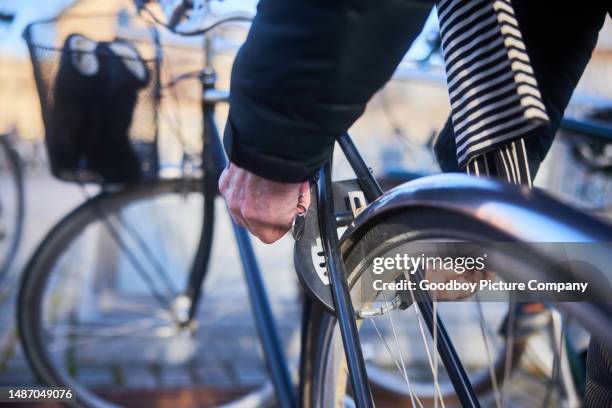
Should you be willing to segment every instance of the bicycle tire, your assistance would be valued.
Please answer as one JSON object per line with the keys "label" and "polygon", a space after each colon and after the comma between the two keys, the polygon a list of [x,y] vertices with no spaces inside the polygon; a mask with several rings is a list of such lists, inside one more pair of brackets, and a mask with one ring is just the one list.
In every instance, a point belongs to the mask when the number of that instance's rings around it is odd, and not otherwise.
{"label": "bicycle tire", "polygon": [[8,161],[8,165],[12,170],[11,172],[12,180],[15,185],[16,196],[15,197],[16,203],[15,207],[16,211],[14,223],[15,227],[9,243],[5,254],[0,260],[0,283],[4,281],[8,276],[10,268],[16,257],[19,245],[22,235],[25,216],[25,196],[24,185],[23,168],[21,160],[17,152],[11,145],[9,141],[6,137],[0,137],[0,147],[4,152]]}
{"label": "bicycle tire", "polygon": [[[55,366],[44,345],[44,329],[41,321],[44,291],[53,270],[52,266],[73,239],[89,224],[96,221],[100,215],[98,208],[103,207],[108,213],[138,200],[147,199],[170,193],[183,194],[187,192],[201,193],[202,183],[201,179],[176,180],[160,180],[127,188],[115,193],[102,193],[84,203],[67,215],[52,229],[41,243],[28,263],[23,273],[17,303],[17,321],[21,342],[30,365],[37,377],[41,382],[50,386],[63,386],[72,389],[76,397],[76,401],[68,404],[74,407],[107,407],[116,405],[103,400],[72,379]],[[212,239],[211,235],[200,239]]]}
{"label": "bicycle tire", "polygon": [[[377,253],[378,248],[386,242],[398,242],[397,237],[409,230],[411,238],[420,234],[427,235],[432,231],[442,231],[444,237],[471,238],[480,242],[506,242],[510,239],[498,231],[477,221],[458,214],[424,207],[395,213],[376,225],[371,226],[343,255],[345,262],[349,288],[353,288],[364,269],[358,267],[366,254]],[[321,305],[314,304],[308,322],[304,343],[304,353],[301,370],[303,375],[301,396],[303,406],[323,408],[344,406],[344,398],[340,393],[346,393],[348,373],[337,366],[343,357],[337,356],[343,354],[336,318]],[[376,406],[396,406],[410,404],[410,399],[377,386],[376,382],[370,380],[375,396]],[[480,395],[491,390],[481,380],[475,381],[475,377],[470,377],[476,392]],[[521,340],[513,345],[516,352],[522,354],[525,348]],[[511,369],[516,368],[513,361]],[[375,391],[382,391],[378,396]]]}

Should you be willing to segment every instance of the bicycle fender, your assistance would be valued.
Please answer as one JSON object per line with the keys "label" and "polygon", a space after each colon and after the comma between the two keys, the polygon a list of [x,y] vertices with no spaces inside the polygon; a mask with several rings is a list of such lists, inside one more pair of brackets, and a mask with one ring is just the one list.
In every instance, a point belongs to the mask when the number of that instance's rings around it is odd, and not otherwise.
{"label": "bicycle fender", "polygon": [[[388,217],[403,211],[413,210],[417,215],[419,209],[426,208],[460,214],[468,219],[475,220],[498,231],[508,238],[508,242],[516,241],[529,243],[572,242],[612,242],[612,227],[578,210],[556,200],[540,190],[515,186],[484,178],[478,178],[462,174],[457,173],[433,175],[407,182],[391,190],[369,205],[356,216],[342,236],[340,245],[342,253],[346,255],[368,230]],[[301,255],[296,251],[296,267],[298,274],[308,293],[329,311],[334,314],[334,303],[328,283],[324,278],[324,261],[320,242],[316,242],[317,246],[310,255],[311,247],[304,247]],[[309,233],[318,236],[318,228],[315,214],[310,214]],[[315,257],[318,253],[321,264],[315,265]],[[309,263],[313,258],[312,265],[304,267],[306,257]],[[548,253],[539,255],[547,257]],[[609,258],[609,254],[603,256]]]}
{"label": "bicycle fender", "polygon": [[[355,218],[343,235],[340,244],[342,254],[346,256],[363,235],[372,227],[386,218],[401,211],[414,210],[417,215],[420,207],[456,213],[495,229],[507,237],[510,242],[515,241],[525,243],[533,253],[558,265],[558,251],[546,252],[550,245],[534,245],[538,243],[602,243],[589,246],[589,262],[606,275],[607,280],[611,280],[610,265],[612,261],[612,253],[609,249],[612,241],[612,225],[585,212],[556,200],[541,190],[511,185],[493,180],[456,173],[433,175],[405,183],[391,190],[372,203]],[[612,347],[612,325],[607,322],[612,309],[610,301],[600,302],[554,302],[554,307],[579,319],[582,325]],[[575,279],[585,281],[591,277],[586,270],[571,270]]]}
{"label": "bicycle fender", "polygon": [[341,250],[346,253],[362,235],[374,224],[399,211],[424,207],[456,213],[480,222],[504,234],[512,241],[528,242],[612,242],[612,226],[581,211],[560,202],[540,190],[516,186],[486,178],[480,178],[457,173],[428,176],[405,183],[387,192],[358,215],[344,234],[341,241]]}

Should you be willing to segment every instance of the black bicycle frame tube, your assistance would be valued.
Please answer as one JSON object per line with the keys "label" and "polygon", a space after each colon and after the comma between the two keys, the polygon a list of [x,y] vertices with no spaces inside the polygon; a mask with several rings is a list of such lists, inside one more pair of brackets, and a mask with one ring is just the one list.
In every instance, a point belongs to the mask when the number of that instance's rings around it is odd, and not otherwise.
{"label": "black bicycle frame tube", "polygon": [[[288,408],[296,406],[296,395],[282,347],[278,330],[271,309],[269,300],[248,232],[244,227],[238,225],[232,219],[232,226],[237,243],[249,293],[249,297],[259,337],[265,357],[268,370],[275,388],[279,406]],[[215,184],[227,164],[227,160],[214,118],[214,102],[208,103],[204,100],[203,104],[204,126],[204,159],[209,161],[204,163],[206,174],[204,179]],[[213,70],[205,70],[202,74],[203,92],[215,88],[215,74]],[[206,271],[202,270],[197,276],[190,280],[190,284],[196,285],[194,293],[200,293],[202,282]],[[197,302],[192,299],[193,308]],[[218,191],[215,187],[215,196]],[[211,187],[204,185],[205,189]]]}
{"label": "black bicycle frame tube", "polygon": [[[419,285],[417,283],[416,298],[418,299],[417,303],[423,317],[430,333],[433,337],[434,330],[437,330],[437,346],[439,355],[448,374],[449,378],[458,397],[462,407],[479,408],[480,405],[467,374],[444,326],[438,316],[434,319],[433,304],[428,292],[418,289]],[[417,272],[414,277],[419,281],[424,278],[421,272]],[[433,328],[435,319],[437,328]]]}
{"label": "black bicycle frame tube", "polygon": [[[443,363],[449,374],[450,379],[461,402],[463,407],[480,407],[470,382],[445,328],[439,316],[434,319],[433,306],[431,299],[427,293],[421,291],[418,306],[430,332],[433,336],[434,322],[436,322],[438,339],[438,351]],[[383,193],[381,188],[355,146],[349,135],[345,133],[337,140],[357,177],[366,197],[370,202],[380,197]],[[319,208],[320,218],[332,217],[336,219],[333,210],[326,214]],[[320,227],[323,241],[328,244],[325,238],[323,226]],[[319,197],[319,206],[324,201]],[[334,290],[334,299],[337,304],[336,297]],[[338,320],[342,320],[338,312]],[[344,270],[341,277],[345,277]],[[336,304],[336,311],[340,310]],[[334,248],[338,248],[337,242]],[[330,271],[330,278],[333,276]],[[352,305],[349,303],[352,312]],[[345,342],[345,349],[348,347]]]}
{"label": "black bicycle frame tube", "polygon": [[372,202],[382,195],[383,191],[377,181],[373,176],[371,171],[364,161],[350,137],[348,133],[345,133],[337,140],[343,152],[356,175],[359,183],[368,201]]}
{"label": "black bicycle frame tube", "polygon": [[[214,224],[214,212],[215,200],[218,194],[217,183],[222,167],[217,164],[219,152],[223,158],[223,148],[219,146],[220,140],[214,119],[215,105],[206,103],[203,99],[202,105],[203,121],[202,137],[203,143],[203,196],[203,222],[200,239],[190,274],[187,288],[185,294],[190,300],[190,304],[187,324],[195,318],[203,289],[203,282],[207,273],[211,250]],[[202,85],[203,90],[214,88],[216,81],[214,71],[202,74]]]}
{"label": "black bicycle frame tube", "polygon": [[279,406],[288,408],[297,406],[295,392],[287,365],[276,325],[272,313],[265,288],[249,235],[246,229],[232,221],[234,232],[239,248],[242,263],[249,291],[249,296],[259,336],[266,359],[268,369],[275,388]]}
{"label": "black bicycle frame tube", "polygon": [[576,132],[576,133],[585,135],[591,138],[597,138],[603,141],[612,141],[612,126],[603,124],[599,122],[586,120],[580,120],[568,117],[564,117],[560,126],[563,129]]}
{"label": "black bicycle frame tube", "polygon": [[331,178],[331,163],[327,162],[320,171],[317,190],[318,198],[318,214],[321,237],[324,247],[336,313],[340,328],[345,352],[349,370],[351,383],[356,406],[360,408],[373,407],[372,393],[369,387],[364,360],[355,319],[355,313],[352,305],[342,257],[339,251],[339,247]]}

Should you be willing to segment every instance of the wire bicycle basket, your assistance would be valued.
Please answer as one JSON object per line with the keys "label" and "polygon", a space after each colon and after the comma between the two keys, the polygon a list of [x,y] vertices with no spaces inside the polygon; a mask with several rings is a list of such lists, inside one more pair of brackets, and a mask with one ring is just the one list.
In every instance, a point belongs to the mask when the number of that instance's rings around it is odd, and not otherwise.
{"label": "wire bicycle basket", "polygon": [[[91,16],[65,15],[60,18],[35,22],[28,25],[23,35],[28,47],[40,101],[45,131],[45,142],[53,175],[62,180],[83,183],[133,183],[157,177],[159,168],[158,145],[158,122],[157,113],[160,101],[160,53],[157,32],[124,13],[111,16]],[[139,39],[130,42],[126,37]]]}

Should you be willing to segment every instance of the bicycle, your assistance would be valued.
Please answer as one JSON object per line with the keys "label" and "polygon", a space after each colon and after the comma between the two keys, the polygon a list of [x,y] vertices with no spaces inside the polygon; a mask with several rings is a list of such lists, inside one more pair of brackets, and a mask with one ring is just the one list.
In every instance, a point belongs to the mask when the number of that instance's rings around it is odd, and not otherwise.
{"label": "bicycle", "polygon": [[22,163],[17,152],[13,147],[8,135],[0,135],[0,282],[5,282],[8,277],[12,263],[15,259],[23,230],[25,207],[25,198]]}
{"label": "bicycle", "polygon": [[[591,213],[605,216],[609,209],[609,193],[604,180],[609,177],[610,161],[606,148],[612,139],[612,129],[609,125],[609,109],[601,109],[583,119],[568,116],[561,121],[557,146],[567,146],[567,153],[560,147],[549,155],[563,162],[562,171],[554,171],[544,188],[547,192],[550,188],[555,195],[567,201],[569,193],[570,202]],[[510,307],[503,317],[501,326],[488,329],[502,339],[507,335],[507,324],[510,319],[515,322],[522,334],[509,345],[500,346],[494,358],[497,377],[500,383],[507,377],[506,366],[509,373],[513,373],[519,366],[522,357],[528,358],[530,363],[549,378],[554,373],[551,355],[555,353],[554,346],[559,341],[545,342],[543,336],[560,339],[561,316],[551,308],[541,304],[526,303]],[[558,374],[568,392],[568,400],[577,401],[583,397],[586,377],[586,343],[584,333],[573,333],[573,338],[566,336],[561,370]],[[424,81],[438,87],[445,87],[446,83],[438,65],[442,59],[437,28],[426,33],[427,51],[422,59],[414,61],[409,59],[403,62],[396,75],[398,81]],[[405,154],[433,155],[433,140],[429,139],[423,146],[416,146],[404,132],[398,120],[393,115],[382,91],[383,110],[402,146],[408,146]],[[377,178],[386,191],[408,181],[436,173],[434,171],[414,171],[398,167],[389,167]],[[371,380],[376,386],[400,393],[401,385],[386,377],[379,381],[374,376]],[[584,174],[572,181],[573,187],[566,185],[567,169],[581,167]],[[474,386],[484,391],[491,391],[492,384],[487,378],[480,376],[481,383]],[[421,400],[432,401],[429,389],[420,396]],[[512,350],[512,362],[506,362],[504,356],[508,349]],[[596,182],[596,186],[588,186],[591,179]],[[513,316],[509,316],[511,310],[515,310]]]}
{"label": "bicycle", "polygon": [[[388,292],[375,290],[365,279],[375,257],[423,242],[509,242],[518,243],[512,250],[487,245],[496,273],[509,281],[521,281],[526,275],[547,282],[562,278],[572,281],[585,277],[557,266],[558,257],[532,242],[549,242],[552,233],[557,242],[610,242],[611,228],[536,191],[527,192],[491,181],[462,175],[431,176],[411,182],[384,194],[347,133],[337,141],[356,175],[356,180],[332,183],[330,162],[322,168],[312,188],[316,198],[306,218],[296,222],[296,270],[306,292],[312,297],[304,327],[298,400],[250,238],[244,228],[231,224],[238,247],[258,334],[279,405],[317,407],[356,405],[360,407],[372,406],[374,397],[385,398],[367,382],[374,367],[366,366],[358,331],[378,317],[390,322],[397,349],[401,350],[393,324],[396,313],[414,313],[433,377],[435,405],[442,393],[440,380],[454,389],[457,402],[464,406],[479,406],[479,398],[438,312],[438,305],[426,292],[396,291],[391,299],[383,298]],[[218,90],[211,60],[211,37],[206,34],[205,67],[197,76],[202,85],[203,139],[202,175],[168,180],[156,179],[146,183],[109,189],[92,198],[61,220],[40,244],[23,273],[18,302],[18,322],[22,343],[32,367],[45,384],[70,386],[78,397],[75,406],[110,406],[114,402],[107,392],[82,385],[74,364],[79,345],[95,355],[100,346],[122,336],[130,345],[121,349],[124,360],[154,344],[155,337],[189,336],[197,329],[198,309],[211,253],[218,176],[227,164],[213,114],[217,105],[228,101],[228,94]],[[202,212],[201,230],[187,274],[169,279],[165,265],[159,261],[160,247],[151,248],[133,224],[148,208],[183,196],[196,196]],[[110,273],[86,276],[74,268],[55,269],[92,249],[74,244],[84,237],[115,245],[126,257],[130,269],[144,281],[135,293],[122,294],[121,267],[113,264]],[[558,308],[584,325],[590,331],[611,345],[612,329],[608,308],[604,304],[559,302]],[[410,390],[410,380],[402,357],[391,364]],[[105,316],[105,326],[96,328],[87,318]],[[395,282],[402,272],[384,275],[386,283]],[[430,356],[436,349],[447,373],[439,372],[438,358]],[[172,240],[181,236],[164,225]],[[595,252],[606,258],[605,248],[595,248]],[[404,395],[391,395],[391,405]],[[143,266],[137,258],[145,258],[149,267]],[[63,346],[66,352],[59,356],[57,346]],[[348,228],[339,239],[338,228]],[[512,224],[501,224],[498,220],[514,220]]]}
{"label": "bicycle", "polygon": [[[24,198],[23,166],[20,158],[10,139],[13,134],[0,134],[0,284],[8,277],[11,265],[15,258],[21,237],[23,228],[25,207]],[[0,34],[7,30],[15,18],[15,14],[2,12],[0,16]]]}
{"label": "bicycle", "polygon": [[[550,378],[554,375],[559,376],[558,381],[564,382],[568,400],[574,401],[574,405],[584,397],[584,392],[586,373],[586,345],[584,333],[574,330],[573,336],[562,336],[561,327],[566,324],[562,322],[562,316],[551,307],[541,304],[528,303],[514,306],[514,313],[506,312],[500,327],[493,327],[491,331],[496,332],[502,343],[507,342],[508,329],[507,325],[510,320],[514,321],[516,326],[513,330],[521,330],[520,334],[508,344],[500,346],[494,358],[497,377],[500,383],[518,368],[521,358],[528,358],[531,364]],[[565,118],[561,124],[561,132],[567,145],[568,153],[577,162],[573,165],[583,165],[589,175],[599,175],[603,178],[609,177],[609,161],[605,152],[605,145],[612,140],[612,129],[604,122],[591,119]],[[381,174],[381,181],[388,186],[396,186],[426,175],[398,169]],[[605,218],[610,207],[606,203],[607,196],[597,200],[597,203],[585,209],[592,213],[602,214]],[[562,337],[564,353],[561,357],[560,368],[557,374],[553,367],[555,360],[549,357],[555,354],[555,344],[559,344]],[[379,382],[375,378],[371,380],[379,387],[401,393],[398,382],[385,378],[388,383]],[[588,186],[583,179],[576,185],[583,186],[576,192],[588,200],[592,195],[587,194]],[[481,384],[475,386],[484,391],[491,391],[492,384],[486,377],[480,377]],[[423,392],[419,399],[431,402],[432,397],[429,392]],[[512,359],[507,362],[504,356],[511,349]],[[563,175],[558,173],[555,177],[558,184]],[[562,132],[571,132],[568,136]],[[608,192],[603,188],[604,195]]]}

